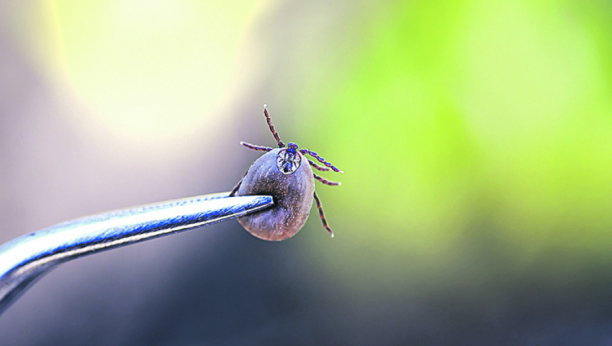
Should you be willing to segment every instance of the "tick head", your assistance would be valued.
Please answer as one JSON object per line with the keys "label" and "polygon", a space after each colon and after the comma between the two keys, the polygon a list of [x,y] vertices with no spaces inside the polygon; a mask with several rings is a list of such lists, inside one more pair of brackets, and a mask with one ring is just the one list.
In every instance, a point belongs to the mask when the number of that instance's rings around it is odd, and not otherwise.
{"label": "tick head", "polygon": [[297,152],[298,147],[296,143],[292,142],[291,142],[288,144],[287,151],[290,153],[295,155]]}

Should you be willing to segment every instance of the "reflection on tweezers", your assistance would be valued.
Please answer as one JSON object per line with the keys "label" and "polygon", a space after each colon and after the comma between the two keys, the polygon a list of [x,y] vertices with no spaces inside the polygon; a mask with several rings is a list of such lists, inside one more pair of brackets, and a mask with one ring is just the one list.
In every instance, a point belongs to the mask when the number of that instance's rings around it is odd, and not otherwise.
{"label": "reflection on tweezers", "polygon": [[29,287],[40,277],[58,264],[86,255],[186,230],[245,215],[272,206],[274,202],[271,196],[257,196],[229,197],[227,192],[170,201],[100,214],[69,221],[29,234],[19,237],[0,246],[0,314]]}

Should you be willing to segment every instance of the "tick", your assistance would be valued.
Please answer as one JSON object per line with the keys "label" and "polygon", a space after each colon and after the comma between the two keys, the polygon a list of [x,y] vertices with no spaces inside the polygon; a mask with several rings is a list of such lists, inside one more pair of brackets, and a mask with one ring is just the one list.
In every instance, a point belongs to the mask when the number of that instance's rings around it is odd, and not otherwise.
{"label": "tick", "polygon": [[[264,105],[264,114],[270,130],[277,143],[278,148],[254,145],[244,142],[239,143],[250,149],[267,152],[254,162],[230,193],[230,196],[259,195],[271,195],[274,199],[275,203],[274,207],[263,211],[238,218],[242,226],[256,237],[267,240],[278,241],[292,237],[302,228],[308,217],[313,199],[315,200],[323,226],[333,238],[333,233],[325,218],[320,200],[314,189],[314,178],[325,185],[337,186],[341,183],[330,181],[313,173],[311,167],[321,171],[343,172],[315,152],[308,149],[300,149],[296,143],[291,142],[286,145],[282,142],[271,121],[266,105]],[[305,156],[310,156],[323,165],[320,165]]]}

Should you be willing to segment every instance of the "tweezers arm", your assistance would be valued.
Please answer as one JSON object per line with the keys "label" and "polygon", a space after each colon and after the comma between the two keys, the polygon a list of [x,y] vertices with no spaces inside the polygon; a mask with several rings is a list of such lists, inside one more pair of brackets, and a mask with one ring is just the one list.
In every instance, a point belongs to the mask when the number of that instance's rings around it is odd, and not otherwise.
{"label": "tweezers arm", "polygon": [[0,314],[33,283],[43,274],[58,264],[89,254],[142,241],[241,216],[271,206],[273,201],[271,196],[263,196],[227,197],[229,193],[220,193],[160,203],[95,215],[62,223],[37,232],[22,236],[0,246]]}

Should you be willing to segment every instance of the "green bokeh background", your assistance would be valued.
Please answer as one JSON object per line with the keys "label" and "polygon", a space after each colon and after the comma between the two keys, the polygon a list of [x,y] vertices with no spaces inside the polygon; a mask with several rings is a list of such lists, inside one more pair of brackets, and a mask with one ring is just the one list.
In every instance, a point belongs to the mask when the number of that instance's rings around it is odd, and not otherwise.
{"label": "green bokeh background", "polygon": [[[612,7],[606,2],[538,1],[413,1],[389,4],[355,21],[346,36],[352,43],[337,60],[327,51],[313,63],[302,93],[291,97],[301,113],[311,119],[300,124],[308,144],[320,149],[348,173],[340,177],[344,185],[336,191],[325,190],[321,193],[332,224],[338,231],[338,240],[326,243],[312,237],[313,247],[332,247],[334,255],[320,258],[331,273],[341,271],[348,275],[348,290],[386,289],[404,295],[416,286],[486,286],[502,278],[521,286],[521,278],[537,265],[543,276],[555,272],[558,280],[568,283],[595,266],[610,266],[610,231],[612,224],[612,99],[611,79]],[[456,280],[466,274],[470,279]]]}

